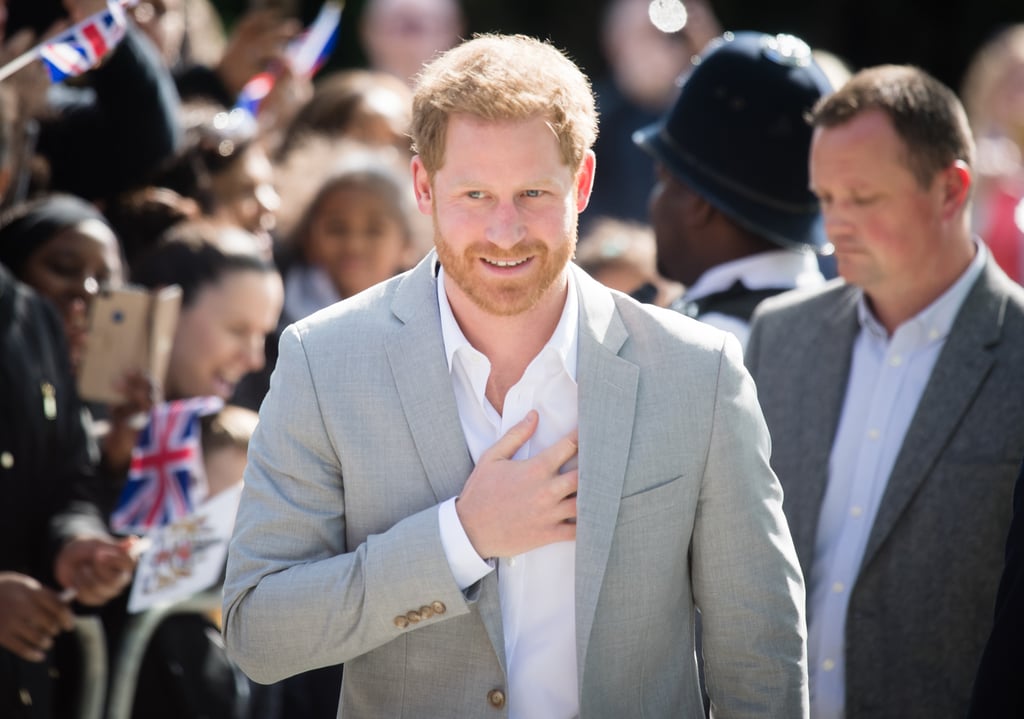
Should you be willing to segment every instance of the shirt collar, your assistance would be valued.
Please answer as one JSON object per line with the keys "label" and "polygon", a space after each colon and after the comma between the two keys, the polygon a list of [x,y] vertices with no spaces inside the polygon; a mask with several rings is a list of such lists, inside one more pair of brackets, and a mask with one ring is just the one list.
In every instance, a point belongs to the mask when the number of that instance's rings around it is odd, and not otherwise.
{"label": "shirt collar", "polygon": [[[566,272],[568,280],[568,288],[566,300],[558,324],[540,354],[554,352],[566,372],[575,382],[576,370],[577,341],[579,325],[579,306],[575,278],[570,266]],[[437,298],[440,312],[442,335],[449,371],[451,372],[456,354],[460,349],[468,348],[474,352],[478,352],[470,343],[456,321],[445,291],[446,274],[442,265],[437,276]]]}
{"label": "shirt collar", "polygon": [[[903,334],[909,331],[917,335],[916,344],[922,344],[947,337],[958,313],[970,290],[981,273],[988,256],[988,252],[984,244],[975,239],[976,253],[970,264],[953,285],[928,306],[915,316],[896,329]],[[857,310],[860,326],[876,337],[883,340],[888,338],[888,332],[874,315],[861,289],[858,298]]]}
{"label": "shirt collar", "polygon": [[819,269],[816,256],[807,250],[781,248],[751,255],[717,265],[706,270],[687,291],[684,299],[693,300],[730,289],[738,279],[749,290],[756,290],[781,287],[788,288],[811,286],[822,283],[824,279]]}

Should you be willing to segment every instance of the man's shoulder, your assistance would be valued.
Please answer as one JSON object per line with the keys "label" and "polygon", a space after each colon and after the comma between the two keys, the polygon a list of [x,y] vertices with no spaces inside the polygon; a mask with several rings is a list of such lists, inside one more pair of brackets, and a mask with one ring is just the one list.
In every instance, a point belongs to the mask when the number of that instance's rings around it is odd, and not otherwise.
{"label": "man's shoulder", "polygon": [[782,314],[791,315],[805,315],[812,316],[819,315],[824,308],[848,301],[857,294],[857,289],[840,278],[835,278],[822,284],[811,287],[788,290],[764,299],[757,307],[752,317],[752,322],[762,317]]}
{"label": "man's shoulder", "polygon": [[991,259],[969,293],[958,316],[954,331],[987,332],[985,328],[998,327],[998,332],[1003,341],[1018,347],[1024,345],[1024,288],[1004,273]]}
{"label": "man's shoulder", "polygon": [[993,297],[1001,298],[1005,297],[1007,305],[1014,311],[1018,313],[1024,312],[1024,288],[1005,273],[991,258],[976,283],[975,291]]}
{"label": "man's shoulder", "polygon": [[323,308],[291,324],[291,329],[302,337],[304,341],[315,341],[342,336],[362,342],[368,341],[377,336],[373,331],[383,329],[396,320],[392,309],[396,293],[405,275],[399,275],[369,288],[357,294]]}
{"label": "man's shoulder", "polygon": [[658,353],[671,352],[721,352],[724,346],[733,336],[724,330],[687,316],[675,310],[638,302],[627,295],[612,291],[616,309],[632,341],[632,352],[636,353],[645,351]]}

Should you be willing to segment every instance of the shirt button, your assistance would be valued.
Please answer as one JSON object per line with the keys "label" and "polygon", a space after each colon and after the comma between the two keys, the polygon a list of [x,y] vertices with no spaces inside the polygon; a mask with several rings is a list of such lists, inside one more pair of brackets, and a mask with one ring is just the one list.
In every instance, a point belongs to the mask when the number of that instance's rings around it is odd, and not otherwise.
{"label": "shirt button", "polygon": [[869,439],[873,440],[877,440],[880,436],[880,430],[872,428],[868,431],[867,435]]}
{"label": "shirt button", "polygon": [[10,469],[14,464],[14,458],[12,453],[5,451],[0,454],[0,466],[4,469]]}
{"label": "shirt button", "polygon": [[844,591],[845,587],[843,583],[838,581],[833,583],[832,588],[833,593],[841,593]]}
{"label": "shirt button", "polygon": [[494,689],[488,692],[487,699],[489,704],[495,708],[502,708],[505,703],[505,697],[504,692],[499,689]]}
{"label": "shirt button", "polygon": [[510,567],[515,567],[516,565],[516,560],[513,556],[507,560],[507,565]]}
{"label": "shirt button", "polygon": [[902,363],[903,359],[901,355],[893,355],[889,360],[889,364],[894,367],[899,367]]}
{"label": "shirt button", "polygon": [[859,506],[853,506],[850,510],[850,515],[853,517],[860,517],[863,513],[863,509]]}
{"label": "shirt button", "polygon": [[830,659],[825,659],[822,663],[822,667],[824,671],[829,672],[835,669],[835,662]]}

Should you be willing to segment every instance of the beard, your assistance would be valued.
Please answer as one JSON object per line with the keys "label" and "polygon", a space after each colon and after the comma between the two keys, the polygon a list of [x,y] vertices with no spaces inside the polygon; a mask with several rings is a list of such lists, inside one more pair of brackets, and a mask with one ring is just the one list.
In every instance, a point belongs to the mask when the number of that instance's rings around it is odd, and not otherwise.
{"label": "beard", "polygon": [[[553,248],[540,240],[525,240],[508,249],[501,249],[488,242],[473,243],[460,254],[454,249],[440,231],[435,214],[434,221],[434,241],[438,257],[447,275],[474,304],[487,313],[497,316],[509,317],[521,314],[533,308],[562,275],[576,248],[576,226],[575,221],[561,242]],[[531,266],[525,275],[503,279],[487,276],[481,257],[499,261],[514,261],[531,258]]]}

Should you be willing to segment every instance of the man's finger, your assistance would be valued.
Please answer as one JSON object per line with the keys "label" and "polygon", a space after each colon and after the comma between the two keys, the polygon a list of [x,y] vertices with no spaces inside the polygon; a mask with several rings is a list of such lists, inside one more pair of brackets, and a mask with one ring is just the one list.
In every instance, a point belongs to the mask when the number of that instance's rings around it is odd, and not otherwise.
{"label": "man's finger", "polygon": [[536,455],[533,459],[540,462],[552,472],[557,472],[564,464],[577,455],[578,449],[578,429],[574,429],[552,445]]}
{"label": "man's finger", "polygon": [[511,428],[493,445],[481,455],[481,461],[487,460],[510,459],[526,442],[534,433],[538,425],[539,416],[536,410],[530,410],[525,417]]}

